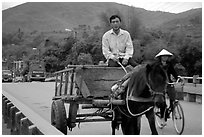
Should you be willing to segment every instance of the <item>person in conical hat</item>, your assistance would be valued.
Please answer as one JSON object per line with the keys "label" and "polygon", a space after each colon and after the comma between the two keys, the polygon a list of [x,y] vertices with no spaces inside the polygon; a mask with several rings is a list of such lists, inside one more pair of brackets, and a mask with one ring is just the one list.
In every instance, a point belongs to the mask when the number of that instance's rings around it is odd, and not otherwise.
{"label": "person in conical hat", "polygon": [[[158,59],[162,66],[167,69],[166,67],[169,67],[170,64],[171,69],[173,68],[172,67],[170,61],[169,62],[171,56],[172,58],[173,54],[172,53],[164,49],[163,49],[154,57],[157,59]],[[175,69],[172,70],[171,71],[170,73],[169,71],[169,76],[172,72],[173,74],[176,78],[177,76],[175,75],[177,75],[175,71],[173,70]],[[172,82],[170,79],[168,80],[171,82]]]}
{"label": "person in conical hat", "polygon": [[168,51],[164,49],[162,49],[155,57],[157,58],[163,56],[173,56],[173,54]]}
{"label": "person in conical hat", "polygon": [[[156,60],[157,58],[160,64],[161,62],[161,65],[166,72],[168,78],[168,82],[171,83],[173,82],[171,78],[171,74],[176,80],[179,78],[180,78],[177,74],[171,62],[170,63],[170,59],[173,55],[173,54],[165,49],[163,49],[155,56]],[[176,95],[176,91],[173,85],[167,85],[167,93],[170,99],[170,109],[173,109],[173,102],[175,101]],[[161,117],[165,116],[164,115],[165,107],[166,103],[162,106],[164,107],[160,107],[161,111]],[[163,118],[163,124],[165,124],[166,119],[164,120]],[[166,112],[168,112],[167,110]],[[167,115],[169,115],[168,113]]]}

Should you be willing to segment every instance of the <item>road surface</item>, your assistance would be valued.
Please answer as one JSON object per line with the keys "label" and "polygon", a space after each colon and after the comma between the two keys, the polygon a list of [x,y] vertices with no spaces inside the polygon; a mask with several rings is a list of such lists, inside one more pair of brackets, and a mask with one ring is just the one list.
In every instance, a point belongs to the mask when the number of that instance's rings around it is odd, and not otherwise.
{"label": "road surface", "polygon": [[[50,122],[50,114],[51,108],[52,98],[54,95],[54,82],[33,82],[29,83],[3,83],[2,86],[2,90],[3,90],[14,96],[20,100],[22,102],[26,104],[33,110],[43,117],[45,119]],[[189,102],[181,101],[181,103],[183,107],[185,115],[185,128],[183,134],[186,135],[202,135],[202,104],[195,103]],[[111,127],[110,122],[92,122],[90,123],[81,123],[78,128],[78,126],[74,128],[72,132],[70,131],[69,130],[68,134],[75,135],[111,135]],[[176,135],[176,133],[173,128],[172,125],[171,121],[168,121],[167,126],[167,127],[162,130],[158,129],[159,134],[172,135]],[[144,135],[149,135],[151,134],[147,120],[145,116],[142,117],[142,121],[141,134]],[[121,129],[118,131],[116,131],[116,135],[122,135]]]}

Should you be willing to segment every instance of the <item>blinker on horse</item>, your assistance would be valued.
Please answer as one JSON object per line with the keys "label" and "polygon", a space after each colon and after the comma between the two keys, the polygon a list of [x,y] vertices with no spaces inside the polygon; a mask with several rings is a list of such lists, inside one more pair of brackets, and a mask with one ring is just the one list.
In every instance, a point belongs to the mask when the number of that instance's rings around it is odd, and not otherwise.
{"label": "blinker on horse", "polygon": [[128,135],[132,134],[140,134],[141,122],[141,115],[145,114],[148,120],[152,134],[158,134],[157,130],[156,129],[155,121],[153,108],[155,104],[159,104],[164,102],[164,92],[166,87],[166,83],[167,77],[165,72],[160,65],[156,62],[149,64],[145,64],[137,68],[134,69],[136,69],[131,76],[127,86],[125,90],[127,91],[122,95],[125,100],[126,97],[126,107],[122,106],[119,106],[119,111],[121,112],[122,116],[122,121],[121,126],[123,133]]}

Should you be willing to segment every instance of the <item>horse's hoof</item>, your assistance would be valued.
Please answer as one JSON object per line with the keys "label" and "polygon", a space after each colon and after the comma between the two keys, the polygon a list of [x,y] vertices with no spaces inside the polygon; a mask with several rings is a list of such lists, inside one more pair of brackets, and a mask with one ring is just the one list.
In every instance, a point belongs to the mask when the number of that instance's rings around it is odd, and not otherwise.
{"label": "horse's hoof", "polygon": [[166,126],[168,124],[165,122],[163,123],[161,123],[162,128]]}
{"label": "horse's hoof", "polygon": [[119,130],[119,124],[117,124],[115,128],[117,130]]}

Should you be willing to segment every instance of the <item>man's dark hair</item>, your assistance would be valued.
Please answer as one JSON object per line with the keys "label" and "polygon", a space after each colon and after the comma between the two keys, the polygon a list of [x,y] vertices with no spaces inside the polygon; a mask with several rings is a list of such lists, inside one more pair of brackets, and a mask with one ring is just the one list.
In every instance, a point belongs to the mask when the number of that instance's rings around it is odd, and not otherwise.
{"label": "man's dark hair", "polygon": [[113,19],[118,18],[120,21],[121,23],[121,18],[117,15],[112,15],[109,20],[110,22],[110,24]]}

